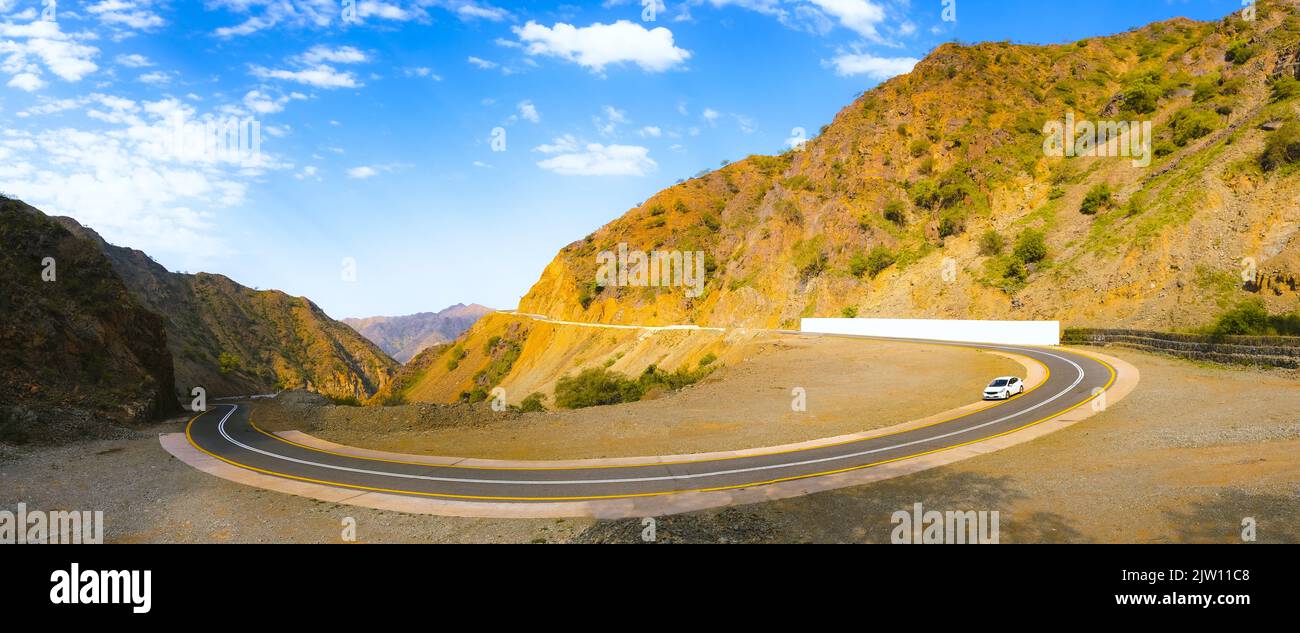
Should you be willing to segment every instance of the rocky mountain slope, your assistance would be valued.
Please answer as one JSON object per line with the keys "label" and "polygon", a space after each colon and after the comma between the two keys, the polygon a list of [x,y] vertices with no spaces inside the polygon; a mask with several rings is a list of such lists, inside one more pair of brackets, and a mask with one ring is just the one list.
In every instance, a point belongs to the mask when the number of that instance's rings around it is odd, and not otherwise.
{"label": "rocky mountain slope", "polygon": [[141,305],[128,290],[97,245],[79,237],[39,211],[16,200],[0,197],[0,332],[0,442],[44,442],[110,435],[117,425],[141,423],[180,410],[173,389],[173,366],[163,319]]}
{"label": "rocky mountain slope", "polygon": [[426,348],[456,339],[484,315],[491,313],[492,309],[476,304],[458,304],[435,313],[428,312],[396,317],[347,318],[342,321],[376,344],[400,363],[405,363]]}
{"label": "rocky mountain slope", "polygon": [[[1292,310],[1297,304],[1295,258],[1300,248],[1300,209],[1292,203],[1300,183],[1290,162],[1270,166],[1264,156],[1270,149],[1294,160],[1300,25],[1296,1],[1261,2],[1254,22],[1234,15],[1217,22],[1167,21],[1118,35],[1053,46],[943,44],[907,75],[890,80],[843,109],[804,149],[774,157],[754,156],[668,189],[560,253],[521,303],[519,309],[565,319],[632,323],[788,327],[809,316],[1052,318],[1074,325],[1182,328],[1203,325],[1225,306],[1258,290],[1250,275],[1283,279],[1264,295],[1275,310]],[[704,295],[693,299],[679,288],[601,287],[595,284],[598,254],[622,243],[636,250],[705,251],[707,278]],[[1084,122],[1150,121],[1155,137],[1151,165],[1138,167],[1130,157],[1053,157],[1043,149],[1049,123],[1077,119],[1077,137],[1085,136]]]}
{"label": "rocky mountain slope", "polygon": [[261,291],[247,288],[221,275],[201,273],[193,275],[170,272],[141,251],[114,246],[69,218],[57,218],[69,230],[98,245],[137,300],[148,309],[164,317],[167,346],[175,360],[175,390],[187,401],[192,387],[203,386],[210,397],[272,392],[283,389],[305,389],[336,398],[365,400],[387,384],[399,365],[379,348],[347,326],[333,320],[311,301],[273,290]]}
{"label": "rocky mountain slope", "polygon": [[[1300,11],[1297,0],[1260,1],[1253,21],[1234,14],[1214,23],[1175,19],[1116,35],[1060,45],[944,44],[906,74],[863,94],[804,146],[777,156],[751,156],[665,190],[560,252],[520,304],[520,311],[575,321],[652,325],[792,328],[805,316],[1058,319],[1070,326],[1182,329],[1206,325],[1223,309],[1245,298],[1262,297],[1275,312],[1300,306],[1300,208],[1293,202],[1300,189]],[[431,351],[445,358],[412,361],[423,373],[403,377],[404,391],[420,399],[442,400],[483,385],[495,358],[486,343],[513,328],[532,332],[530,323],[497,314],[475,326],[453,347]],[[538,362],[561,354],[551,346],[524,347],[496,382],[510,388],[512,402],[565,372],[614,360],[633,372],[665,353],[689,360],[717,341],[627,355],[644,339],[599,354],[567,353],[569,364]],[[681,288],[610,284],[598,275],[602,254],[617,253],[621,243],[632,251],[703,252],[705,278],[698,296]],[[1150,164],[1139,156],[1088,155],[1088,145],[1071,145],[1083,155],[1059,156],[1047,139],[1071,120],[1070,139],[1122,121],[1151,126]],[[599,345],[609,336],[590,331],[566,335],[579,350]]]}

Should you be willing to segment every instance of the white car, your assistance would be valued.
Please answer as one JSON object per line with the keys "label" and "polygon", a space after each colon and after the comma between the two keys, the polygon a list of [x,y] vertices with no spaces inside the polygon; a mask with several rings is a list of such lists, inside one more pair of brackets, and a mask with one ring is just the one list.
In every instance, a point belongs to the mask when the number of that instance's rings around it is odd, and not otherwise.
{"label": "white car", "polygon": [[1006,400],[1016,395],[1024,393],[1025,389],[1023,381],[1017,377],[1001,377],[992,381],[984,390],[983,394],[984,400]]}

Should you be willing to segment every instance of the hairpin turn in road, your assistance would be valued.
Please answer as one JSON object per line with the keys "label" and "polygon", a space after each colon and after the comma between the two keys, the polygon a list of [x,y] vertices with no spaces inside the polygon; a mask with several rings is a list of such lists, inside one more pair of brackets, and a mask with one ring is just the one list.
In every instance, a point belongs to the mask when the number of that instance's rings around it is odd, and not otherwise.
{"label": "hairpin turn in road", "polygon": [[[1051,420],[1094,400],[1115,381],[1116,370],[1101,360],[1071,350],[963,343],[959,346],[1023,355],[1047,366],[1048,378],[1038,387],[998,405],[927,426],[869,438],[802,449],[763,451],[723,459],[653,458],[630,464],[586,466],[550,466],[544,461],[517,467],[491,467],[428,463],[357,456],[297,444],[257,428],[249,418],[247,406],[223,403],[191,420],[185,432],[189,443],[200,451],[230,465],[272,476],[340,488],[451,500],[538,503],[653,497],[695,492],[738,490],[867,469],[993,439]],[[915,341],[921,343],[956,345],[948,342]]]}

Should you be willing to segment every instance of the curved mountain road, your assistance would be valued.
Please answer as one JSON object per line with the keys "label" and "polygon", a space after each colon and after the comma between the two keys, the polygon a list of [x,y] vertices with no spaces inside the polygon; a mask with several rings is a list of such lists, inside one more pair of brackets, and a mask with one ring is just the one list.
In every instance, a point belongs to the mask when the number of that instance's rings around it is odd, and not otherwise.
{"label": "curved mountain road", "polygon": [[985,349],[1027,356],[1047,366],[1048,376],[1041,385],[1006,402],[923,427],[841,443],[796,449],[776,449],[722,459],[650,458],[629,464],[578,466],[536,462],[516,467],[491,467],[443,464],[359,456],[300,445],[257,428],[249,419],[247,406],[223,403],[189,421],[185,439],[200,452],[227,464],[265,475],[336,488],[456,501],[532,504],[660,497],[695,492],[733,491],[862,470],[950,450],[999,437],[1046,422],[1089,403],[1116,382],[1116,369],[1099,359],[1065,349],[917,341],[921,343]]}

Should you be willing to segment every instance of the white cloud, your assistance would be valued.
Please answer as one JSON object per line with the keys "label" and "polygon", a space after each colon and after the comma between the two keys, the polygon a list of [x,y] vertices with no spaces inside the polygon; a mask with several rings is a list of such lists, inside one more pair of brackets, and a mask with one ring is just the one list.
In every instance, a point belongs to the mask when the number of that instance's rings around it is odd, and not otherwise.
{"label": "white cloud", "polygon": [[656,126],[645,126],[638,132],[641,137],[658,138],[662,136],[662,129]]}
{"label": "white cloud", "polygon": [[544,144],[533,149],[535,151],[547,154],[552,154],[568,152],[576,152],[579,147],[577,139],[572,135],[564,135],[553,140],[551,144]]}
{"label": "white cloud", "polygon": [[323,89],[354,88],[362,86],[351,72],[340,72],[331,67],[322,65],[314,68],[299,70],[271,69],[258,66],[252,68],[253,75],[263,79],[276,79],[295,82]]}
{"label": "white cloud", "polygon": [[605,136],[614,136],[619,125],[627,124],[629,120],[626,115],[626,112],[608,105],[603,108],[604,115],[593,117],[593,122],[601,134]]}
{"label": "white cloud", "polygon": [[296,60],[307,65],[318,65],[324,63],[351,64],[368,62],[369,58],[366,53],[352,46],[345,46],[334,48],[322,45],[317,45],[300,55],[296,56]]}
{"label": "white cloud", "polygon": [[254,90],[247,93],[243,98],[243,102],[246,107],[253,112],[259,114],[269,114],[281,112],[290,98],[286,97],[274,98],[267,94],[259,90]]}
{"label": "white cloud", "polygon": [[357,179],[368,179],[378,174],[378,171],[374,168],[370,166],[358,166],[348,170],[347,173],[350,178]]}
{"label": "white cloud", "polygon": [[784,146],[793,149],[800,149],[806,146],[810,139],[807,136],[806,131],[802,128],[796,128],[792,131],[792,135],[785,140]]}
{"label": "white cloud", "polygon": [[435,73],[429,67],[409,67],[403,69],[403,72],[406,77],[415,77],[428,78],[438,82],[443,81],[443,77],[439,74]]}
{"label": "white cloud", "polygon": [[634,63],[647,72],[664,72],[682,64],[692,55],[689,51],[675,46],[672,32],[668,28],[660,27],[648,30],[639,24],[623,20],[608,25],[597,23],[581,28],[561,22],[550,28],[529,20],[525,26],[513,28],[528,55],[558,57],[600,73],[610,64]]}
{"label": "white cloud", "polygon": [[474,56],[468,56],[467,62],[481,69],[489,70],[497,68],[500,64]]}
{"label": "white cloud", "polygon": [[106,94],[92,94],[70,99],[47,100],[19,115],[20,119],[84,107],[86,115],[97,126],[93,129],[48,125],[36,131],[8,128],[0,138],[0,153],[10,154],[0,167],[0,190],[10,192],[52,214],[70,215],[100,232],[111,242],[171,255],[188,262],[227,251],[214,225],[219,210],[244,204],[248,179],[283,166],[270,159],[263,144],[260,157],[246,154],[239,160],[210,155],[192,155],[176,145],[176,122],[201,123],[208,119],[196,118],[193,108],[176,99],[142,102]]}
{"label": "white cloud", "polygon": [[109,26],[133,30],[148,30],[163,26],[165,22],[162,17],[153,11],[150,0],[103,0],[85,6],[86,11],[95,16],[102,23]]}
{"label": "white cloud", "polygon": [[518,103],[519,116],[524,119],[533,123],[540,123],[540,115],[535,105],[530,100],[526,100]]}
{"label": "white cloud", "polygon": [[375,20],[398,22],[416,21],[430,22],[429,9],[435,8],[448,11],[464,21],[483,20],[500,21],[509,17],[509,11],[480,2],[465,0],[360,0],[355,5],[355,21],[344,18],[343,5],[337,0],[208,0],[204,3],[211,9],[221,9],[245,17],[239,23],[218,28],[213,32],[219,37],[226,38],[246,35],[277,27],[324,29],[338,25],[351,26],[357,22],[366,23]]}
{"label": "white cloud", "polygon": [[701,115],[703,119],[711,125],[715,124],[717,119],[721,116],[719,112],[711,108],[705,108]]}
{"label": "white cloud", "polygon": [[[884,3],[877,0],[784,0],[699,0],[717,8],[738,7],[774,17],[782,24],[792,29],[824,35],[831,31],[836,23],[870,41],[877,43],[883,42],[879,32],[880,25],[887,19]],[[906,35],[908,29],[906,21],[898,30]],[[905,6],[906,2],[897,3]]]}
{"label": "white cloud", "polygon": [[554,145],[539,146],[535,151],[556,155],[537,163],[540,168],[557,174],[569,176],[642,176],[657,169],[657,163],[649,157],[649,149],[639,146],[588,144],[582,150],[578,150],[576,141],[570,136],[557,139]]}
{"label": "white cloud", "polygon": [[458,16],[465,20],[482,19],[497,22],[501,21],[509,17],[509,12],[500,8],[472,3],[465,3],[458,6],[455,10]]}
{"label": "white cloud", "polygon": [[810,0],[811,4],[815,5],[824,12],[836,18],[842,26],[851,30],[866,38],[877,41],[879,40],[877,25],[884,21],[885,13],[882,6],[868,0]]}
{"label": "white cloud", "polygon": [[751,134],[757,130],[757,122],[751,117],[739,114],[734,114],[733,116],[736,121],[738,126],[742,133],[747,134]]}
{"label": "white cloud", "polygon": [[330,64],[357,64],[369,61],[369,54],[350,46],[334,48],[318,45],[301,54],[291,58],[292,64],[299,67],[294,69],[271,69],[256,65],[251,67],[251,71],[254,76],[264,79],[276,79],[295,82],[323,89],[354,88],[363,86],[351,71],[340,71]]}
{"label": "white cloud", "polygon": [[372,17],[395,21],[406,21],[416,18],[416,12],[410,11],[397,5],[385,2],[367,1],[357,3],[357,15],[363,19]]}
{"label": "white cloud", "polygon": [[209,8],[218,8],[249,16],[242,22],[233,26],[216,28],[215,35],[224,38],[246,35],[281,25],[322,28],[327,27],[336,20],[341,20],[341,7],[339,3],[328,0],[210,0],[206,3]]}
{"label": "white cloud", "polygon": [[153,66],[152,62],[145,56],[138,54],[128,54],[126,55],[118,55],[115,59],[116,63],[122,66],[130,68],[143,68]]}
{"label": "white cloud", "polygon": [[46,85],[38,76],[32,73],[20,73],[13,76],[7,84],[8,86],[29,92],[32,92],[40,89]]}
{"label": "white cloud", "polygon": [[823,64],[829,66],[833,66],[837,75],[844,76],[850,76],[865,75],[869,78],[882,81],[898,75],[909,73],[920,60],[908,57],[900,58],[888,58],[880,57],[869,54],[847,54],[842,54]]}
{"label": "white cloud", "polygon": [[46,85],[41,76],[45,69],[66,81],[75,82],[99,69],[93,60],[99,53],[97,48],[82,43],[81,39],[91,39],[93,35],[82,34],[74,35],[62,33],[58,22],[40,20],[24,24],[0,23],[0,71],[13,76],[9,85],[30,91]]}
{"label": "white cloud", "polygon": [[156,71],[154,72],[146,73],[139,76],[137,79],[143,83],[154,84],[168,82],[171,78],[171,74],[163,71]]}

